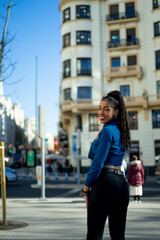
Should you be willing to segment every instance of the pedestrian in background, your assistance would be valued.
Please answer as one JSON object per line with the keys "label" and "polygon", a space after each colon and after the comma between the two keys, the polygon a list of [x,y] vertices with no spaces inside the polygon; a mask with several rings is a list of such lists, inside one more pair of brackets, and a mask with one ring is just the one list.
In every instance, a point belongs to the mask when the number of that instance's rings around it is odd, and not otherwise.
{"label": "pedestrian in background", "polygon": [[107,94],[107,96],[103,97],[100,103],[98,113],[100,121],[102,125],[98,134],[95,138],[91,146],[88,156],[93,161],[86,179],[85,185],[81,193],[86,202],[87,212],[87,240],[101,240],[103,236],[104,228],[107,217],[108,217],[110,235],[112,240],[125,240],[125,231],[127,210],[129,201],[129,196],[128,185],[123,173],[120,169],[126,149],[129,149],[130,145],[130,133],[126,109],[122,95],[119,91],[112,91]]}
{"label": "pedestrian in background", "polygon": [[130,192],[130,196],[133,196],[134,198],[134,202],[142,203],[140,198],[143,194],[142,184],[144,183],[144,170],[141,162],[136,155],[133,155],[131,161],[131,162],[128,168],[128,172],[127,177],[129,185]]}

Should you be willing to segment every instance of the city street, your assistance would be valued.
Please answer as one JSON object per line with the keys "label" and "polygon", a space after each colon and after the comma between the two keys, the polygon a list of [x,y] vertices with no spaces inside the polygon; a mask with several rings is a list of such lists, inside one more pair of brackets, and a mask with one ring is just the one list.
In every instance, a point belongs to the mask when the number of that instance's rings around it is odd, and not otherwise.
{"label": "city street", "polygon": [[[7,198],[37,198],[41,197],[41,190],[40,186],[36,186],[37,182],[36,180],[31,180],[27,177],[24,181],[21,177],[17,182],[13,183],[8,183],[6,187],[7,194]],[[82,187],[84,182],[84,178],[81,180],[82,184],[80,185],[76,184],[76,183],[73,178],[67,182],[66,183],[63,177],[62,179],[58,181],[52,180],[46,181],[46,196],[47,198],[58,197],[79,197],[79,192],[78,190]],[[155,178],[154,176],[152,177],[148,176],[143,186],[143,190],[144,194],[143,195],[143,199],[146,201],[151,200],[151,199],[155,201],[160,200],[160,184],[157,183]]]}
{"label": "city street", "polygon": [[[126,1],[104,0],[50,0],[46,1],[38,0],[31,1],[0,0],[0,189],[0,240],[86,240],[87,222],[90,227],[87,238],[102,238],[97,236],[104,226],[103,220],[107,219],[102,240],[110,240],[110,233],[114,232],[111,239],[124,238],[128,240],[160,240],[160,0],[136,0]],[[128,189],[131,196],[128,200]],[[108,227],[108,218],[110,231]],[[126,226],[125,238],[124,232]]]}
{"label": "city street", "polygon": [[[7,240],[52,240],[85,240],[86,230],[86,210],[84,200],[81,198],[48,198],[45,202],[38,199],[28,198],[30,199],[7,199],[7,217],[8,221],[17,221],[28,224],[28,226],[23,228],[10,230],[1,231],[0,235],[0,239]],[[145,201],[140,204],[130,202],[128,211],[126,231],[126,240],[158,240],[160,231],[160,202],[147,202]],[[108,227],[105,227],[104,240],[110,240],[109,236]],[[106,225],[108,224],[106,221]]]}
{"label": "city street", "polygon": [[[27,240],[32,239],[39,240],[85,240],[86,230],[86,211],[84,199],[79,196],[79,191],[82,185],[78,185],[74,181],[70,181],[67,183],[63,180],[56,182],[52,180],[46,182],[46,200],[41,200],[41,191],[40,187],[36,185],[36,180],[23,179],[19,179],[18,182],[7,184],[7,220],[11,222],[25,223],[29,225],[23,228],[1,231],[0,239],[7,240]],[[156,183],[155,178],[148,176],[143,187],[144,193],[141,204],[133,203],[131,198],[130,201],[127,218],[126,235],[126,240],[158,240],[160,235],[160,184]],[[105,227],[104,240],[110,240],[109,236],[108,227]],[[0,200],[0,208],[2,209],[1,202]]]}

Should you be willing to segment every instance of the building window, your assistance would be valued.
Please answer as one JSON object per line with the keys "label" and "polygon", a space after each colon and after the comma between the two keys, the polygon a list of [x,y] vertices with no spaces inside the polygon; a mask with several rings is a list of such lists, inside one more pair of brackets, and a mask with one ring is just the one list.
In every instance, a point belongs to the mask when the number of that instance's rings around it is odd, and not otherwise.
{"label": "building window", "polygon": [[160,163],[160,140],[155,140],[155,165],[159,165]]}
{"label": "building window", "polygon": [[131,96],[130,95],[130,86],[128,85],[124,85],[120,86],[120,91],[123,97]]}
{"label": "building window", "polygon": [[91,76],[91,59],[89,58],[78,58],[77,61],[77,75],[87,75]]}
{"label": "building window", "polygon": [[111,31],[111,44],[118,45],[119,45],[119,30],[115,31]]}
{"label": "building window", "polygon": [[71,88],[66,88],[68,89],[64,89],[64,101],[69,100],[71,100]]}
{"label": "building window", "polygon": [[153,2],[153,9],[160,8],[160,0],[152,0]]}
{"label": "building window", "polygon": [[155,37],[160,36],[160,21],[155,23],[154,24],[154,35]]}
{"label": "building window", "polygon": [[90,87],[78,87],[78,91],[77,96],[78,94],[77,98],[80,99],[91,99],[92,98],[91,94],[92,96],[92,88]]}
{"label": "building window", "polygon": [[100,127],[99,119],[98,114],[89,114],[89,131],[99,131]]}
{"label": "building window", "polygon": [[137,65],[137,56],[135,55],[131,56],[127,56],[127,65],[129,66],[133,65]]}
{"label": "building window", "polygon": [[82,18],[90,18],[90,6],[86,5],[77,5],[76,8],[76,17],[77,19]]}
{"label": "building window", "polygon": [[70,20],[70,8],[68,8],[64,10],[63,13],[63,22],[65,22],[69,20]]}
{"label": "building window", "polygon": [[64,35],[63,38],[63,48],[70,46],[70,33],[68,33]]}
{"label": "building window", "polygon": [[67,60],[63,62],[63,78],[70,77],[71,75],[71,61],[69,60]]}
{"label": "building window", "polygon": [[156,69],[160,69],[160,50],[159,50],[155,52],[155,54],[156,60],[155,58],[156,62]]}
{"label": "building window", "polygon": [[132,45],[136,44],[136,40],[135,29],[134,28],[132,29],[127,29],[126,34],[127,41],[127,45]]}
{"label": "building window", "polygon": [[82,119],[81,115],[77,115],[76,117],[77,119],[77,123],[75,128],[75,132],[77,132],[77,130],[82,130],[80,131],[84,130],[82,128]]}
{"label": "building window", "polygon": [[111,61],[111,67],[120,67],[120,57],[116,57],[118,58],[112,58]]}
{"label": "building window", "polygon": [[160,94],[160,80],[158,81],[157,82],[157,94]]}
{"label": "building window", "polygon": [[76,34],[76,40],[77,44],[91,44],[91,35],[90,31],[77,31]]}
{"label": "building window", "polygon": [[138,119],[137,112],[128,112],[129,118],[130,129],[138,129]]}
{"label": "building window", "polygon": [[153,110],[152,113],[152,124],[153,128],[160,128],[160,110]]}
{"label": "building window", "polygon": [[135,9],[134,2],[129,2],[131,3],[126,3],[125,8],[126,6],[126,18],[134,18],[135,16]]}
{"label": "building window", "polygon": [[116,5],[110,5],[110,20],[118,20],[119,18],[118,4]]}

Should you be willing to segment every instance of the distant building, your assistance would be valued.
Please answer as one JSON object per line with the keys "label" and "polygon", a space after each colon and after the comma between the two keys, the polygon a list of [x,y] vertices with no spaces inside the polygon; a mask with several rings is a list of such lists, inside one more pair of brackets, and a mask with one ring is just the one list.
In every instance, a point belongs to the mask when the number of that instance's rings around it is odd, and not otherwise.
{"label": "distant building", "polygon": [[48,152],[53,152],[54,150],[54,135],[51,133],[47,132],[46,135],[46,140],[47,138],[46,144],[46,148]]}
{"label": "distant building", "polygon": [[[155,166],[155,157],[160,154],[160,1],[156,0],[135,0],[131,1],[111,0],[61,0],[59,7],[62,18],[61,30],[62,40],[62,49],[61,53],[62,59],[61,91],[60,102],[60,119],[63,129],[67,131],[69,142],[69,155],[72,155],[73,150],[72,141],[72,136],[79,128],[81,131],[81,155],[87,156],[90,145],[94,138],[99,128],[99,120],[97,115],[98,105],[101,98],[108,92],[116,89],[121,91],[126,103],[128,113],[130,117],[130,125],[132,132],[132,145],[128,157],[129,160],[132,154],[137,154],[139,158],[142,158],[145,166]],[[87,159],[83,164],[87,164]]]}
{"label": "distant building", "polygon": [[31,117],[29,118],[25,118],[24,125],[24,129],[27,142],[27,144],[31,147],[35,147],[35,127],[36,129],[35,122],[35,117]]}
{"label": "distant building", "polygon": [[11,148],[15,147],[17,145],[22,144],[25,142],[24,131],[24,112],[21,108],[19,103],[12,104],[11,99],[9,98],[1,97],[0,100],[0,141],[4,141],[5,145],[6,153],[8,149]]}

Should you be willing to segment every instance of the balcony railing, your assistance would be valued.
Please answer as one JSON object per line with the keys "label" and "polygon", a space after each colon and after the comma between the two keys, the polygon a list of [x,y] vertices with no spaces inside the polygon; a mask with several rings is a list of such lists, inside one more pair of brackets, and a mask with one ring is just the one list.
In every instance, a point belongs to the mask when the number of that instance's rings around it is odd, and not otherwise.
{"label": "balcony railing", "polygon": [[76,19],[90,19],[90,17],[91,19],[90,14],[84,15],[76,14]]}
{"label": "balcony railing", "polygon": [[62,111],[65,112],[75,112],[79,110],[93,109],[97,109],[98,107],[99,101],[101,100],[85,99],[75,99],[73,100],[67,100],[62,102]]}
{"label": "balcony railing", "polygon": [[108,45],[108,48],[123,47],[127,47],[125,46],[129,47],[127,46],[139,45],[139,40],[140,39],[136,38],[131,40],[125,39],[121,39],[114,41],[116,40],[112,41],[109,41],[107,45]]}
{"label": "balcony railing", "polygon": [[63,19],[63,23],[68,22],[66,21],[70,21],[70,17],[65,18]]}
{"label": "balcony railing", "polygon": [[137,11],[132,11],[130,12],[121,13],[111,14],[107,15],[106,20],[109,21],[124,20],[125,19],[138,18],[138,14]]}
{"label": "balcony railing", "polygon": [[68,43],[64,43],[63,45],[63,49],[64,48],[71,46],[70,41]]}
{"label": "balcony railing", "polygon": [[158,1],[154,3],[153,1],[153,10],[159,8],[160,8],[160,2]]}
{"label": "balcony railing", "polygon": [[77,71],[77,75],[80,76],[91,76],[91,69],[78,69]]}
{"label": "balcony railing", "polygon": [[142,76],[142,71],[140,66],[138,65],[130,65],[132,66],[118,67],[112,67],[107,69],[107,80],[110,81],[111,81],[112,78],[120,77],[135,76],[140,79]]}
{"label": "balcony railing", "polygon": [[156,33],[155,31],[154,36],[155,37],[159,37],[160,36],[160,32],[158,32]]}
{"label": "balcony railing", "polygon": [[160,68],[160,63],[156,63],[156,70],[159,70]]}
{"label": "balcony railing", "polygon": [[91,45],[91,41],[87,39],[82,39],[84,40],[77,40],[77,45]]}
{"label": "balcony railing", "polygon": [[145,108],[149,105],[147,105],[147,100],[142,96],[126,96],[128,97],[124,97],[124,99],[126,107],[136,107],[141,106]]}
{"label": "balcony railing", "polygon": [[71,76],[71,73],[70,72],[66,72],[64,73],[63,74],[63,78],[66,78]]}
{"label": "balcony railing", "polygon": [[[74,100],[69,100],[63,101],[61,105],[62,107],[62,112],[70,112],[85,111],[88,109],[92,109],[97,110],[100,100],[101,99],[76,99]],[[146,109],[146,108],[154,106],[160,106],[160,94],[157,94],[153,95],[148,95],[142,96],[144,95],[138,96],[128,96],[124,97],[124,102],[125,100],[126,107],[142,107]]]}
{"label": "balcony railing", "polygon": [[155,106],[160,106],[160,94],[157,94],[153,95],[148,95],[147,97],[148,103],[150,107]]}

